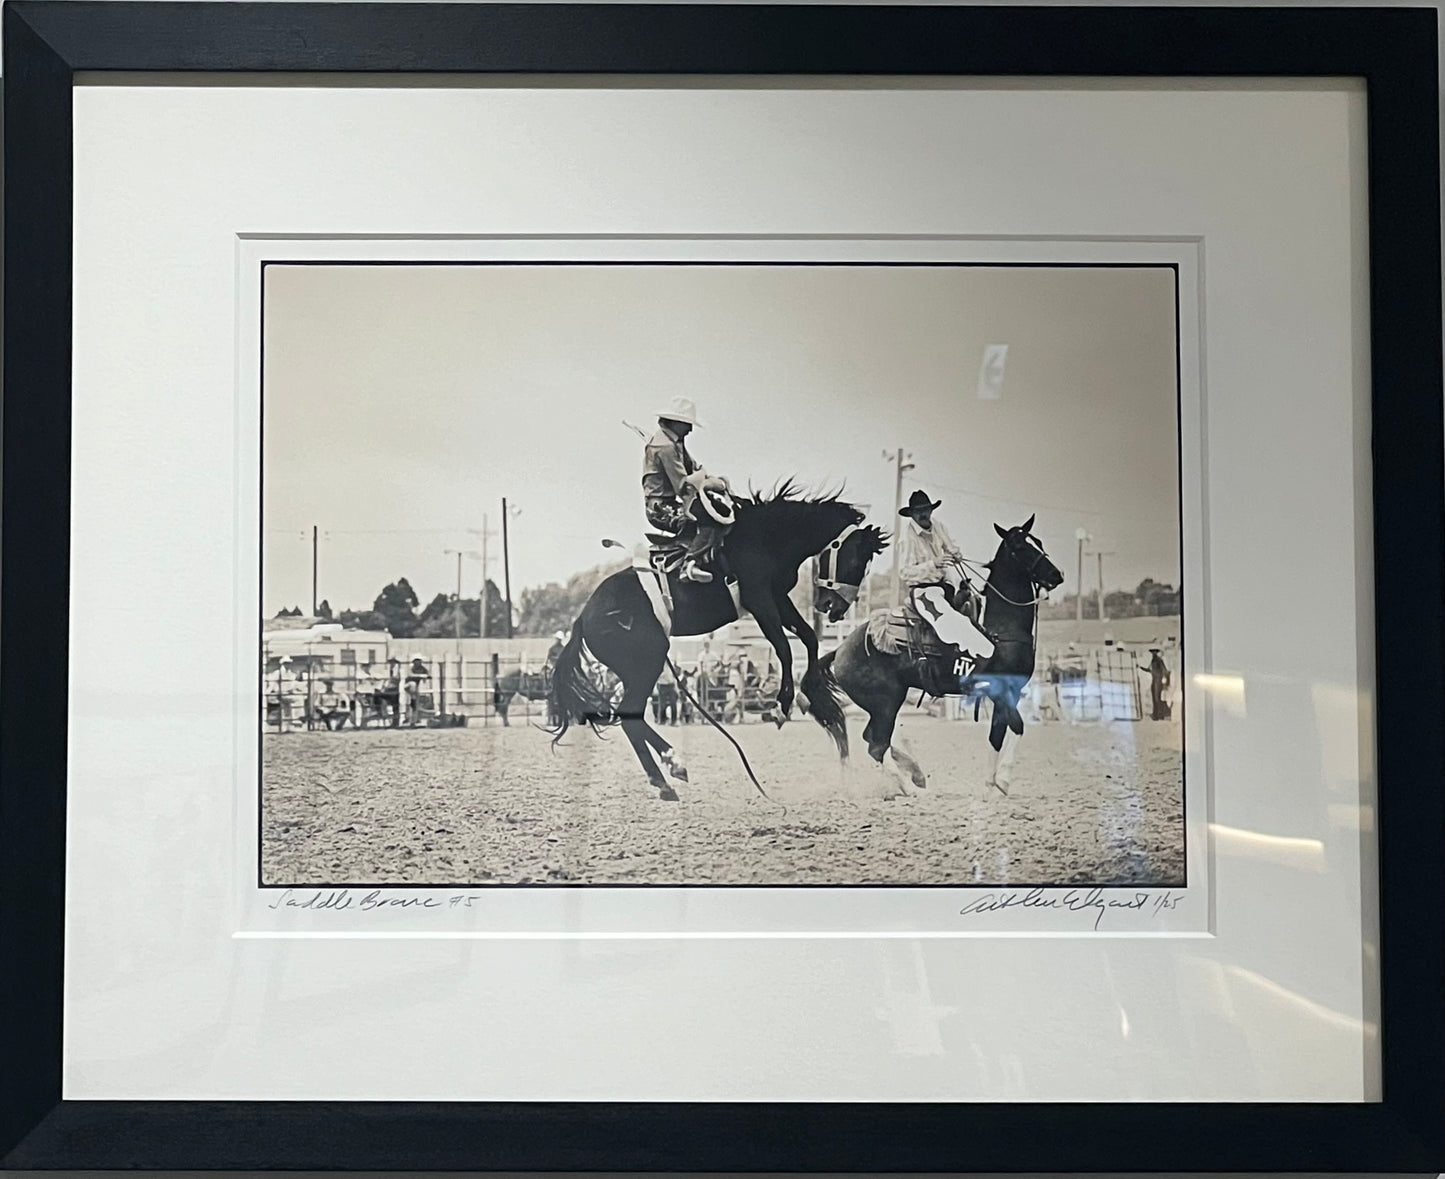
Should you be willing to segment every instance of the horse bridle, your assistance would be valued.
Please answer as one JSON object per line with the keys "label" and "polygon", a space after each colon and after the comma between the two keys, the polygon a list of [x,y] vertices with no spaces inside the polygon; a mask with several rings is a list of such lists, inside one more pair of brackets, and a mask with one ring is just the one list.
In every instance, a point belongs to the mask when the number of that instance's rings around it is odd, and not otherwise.
{"label": "horse bridle", "polygon": [[1024,547],[1028,548],[1033,555],[1031,560],[1026,563],[1020,561],[1024,566],[1024,570],[1029,579],[1032,586],[1039,588],[1042,584],[1035,578],[1034,573],[1040,561],[1046,559],[1046,554],[1036,541],[1032,544],[1027,543],[1029,538],[1025,538]]}
{"label": "horse bridle", "polygon": [[856,523],[848,526],[823,550],[818,555],[814,581],[817,586],[832,590],[850,605],[854,603],[859,593],[858,585],[837,580],[837,558],[842,546],[851,535],[860,529],[861,525]]}
{"label": "horse bridle", "polygon": [[[1018,602],[1004,594],[995,586],[985,586],[1001,599],[1009,604],[1022,607],[1036,606],[1046,599],[1046,593],[1038,593],[1042,584],[1035,578],[1034,574],[1040,561],[1046,558],[1046,554],[1036,540],[1034,544],[1025,544],[1032,554],[1032,559],[1026,562],[1017,554],[1016,550],[1010,550],[1015,559],[1022,565],[1032,587],[1036,592],[1036,597],[1028,601]],[[977,564],[965,559],[962,563],[967,567]],[[975,569],[976,574],[982,571]]]}

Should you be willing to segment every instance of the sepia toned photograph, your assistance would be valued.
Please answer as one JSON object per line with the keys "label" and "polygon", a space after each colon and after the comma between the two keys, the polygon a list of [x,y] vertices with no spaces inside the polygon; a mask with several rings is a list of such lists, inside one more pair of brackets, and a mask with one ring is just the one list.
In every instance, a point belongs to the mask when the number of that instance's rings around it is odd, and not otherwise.
{"label": "sepia toned photograph", "polygon": [[271,263],[263,273],[259,878],[261,886],[1184,886],[1185,860],[1184,696],[1176,272],[1170,266],[752,263]]}

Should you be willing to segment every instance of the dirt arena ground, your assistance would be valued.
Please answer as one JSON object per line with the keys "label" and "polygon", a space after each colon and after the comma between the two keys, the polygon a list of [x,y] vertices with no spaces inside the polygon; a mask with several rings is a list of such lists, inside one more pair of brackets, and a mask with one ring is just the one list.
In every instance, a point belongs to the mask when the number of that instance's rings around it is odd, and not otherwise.
{"label": "dirt arena ground", "polygon": [[1019,745],[1009,797],[985,785],[990,758],[986,723],[941,720],[905,709],[902,736],[929,776],[928,788],[915,796],[885,799],[897,786],[865,753],[859,717],[849,723],[854,756],[844,771],[828,738],[809,718],[795,718],[781,729],[759,722],[732,727],[774,803],[758,797],[725,738],[705,724],[661,729],[686,756],[692,782],[678,784],[681,803],[662,803],[646,783],[620,730],[602,739],[575,729],[554,752],[546,735],[528,723],[460,729],[303,732],[263,737],[263,880],[288,885],[543,883],[766,884],[1177,884],[1183,877],[1183,799],[1179,725],[1167,722],[1030,724]]}

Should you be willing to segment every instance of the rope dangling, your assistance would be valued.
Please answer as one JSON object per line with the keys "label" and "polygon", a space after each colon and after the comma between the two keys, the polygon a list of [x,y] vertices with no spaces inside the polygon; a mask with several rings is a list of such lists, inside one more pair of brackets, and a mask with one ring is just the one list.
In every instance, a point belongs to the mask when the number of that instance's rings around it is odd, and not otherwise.
{"label": "rope dangling", "polygon": [[759,794],[767,801],[774,802],[762,787],[753,770],[742,747],[712,714],[708,712],[686,687],[684,680],[669,654],[666,661],[676,680],[680,693],[733,745],[739,756],[746,773]]}

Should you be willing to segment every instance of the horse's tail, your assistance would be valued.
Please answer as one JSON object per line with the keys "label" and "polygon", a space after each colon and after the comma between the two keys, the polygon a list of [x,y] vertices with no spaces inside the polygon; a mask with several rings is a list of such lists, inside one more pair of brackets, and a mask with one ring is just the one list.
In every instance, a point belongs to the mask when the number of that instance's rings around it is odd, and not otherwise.
{"label": "horse's tail", "polygon": [[609,720],[611,709],[607,700],[597,688],[582,665],[583,651],[583,619],[580,615],[573,626],[571,636],[560,653],[554,666],[548,696],[552,722],[545,730],[553,734],[553,745],[557,744],[573,723],[586,723],[594,727]]}
{"label": "horse's tail", "polygon": [[846,759],[848,755],[848,738],[843,707],[844,694],[833,673],[832,668],[836,653],[836,649],[825,654],[805,672],[799,687],[808,700],[808,711],[833,740],[841,758]]}

